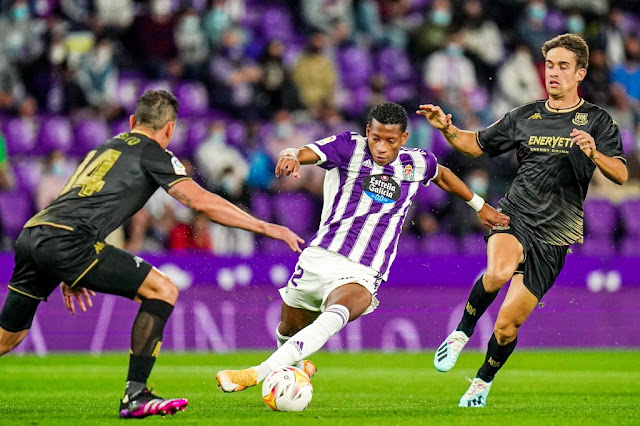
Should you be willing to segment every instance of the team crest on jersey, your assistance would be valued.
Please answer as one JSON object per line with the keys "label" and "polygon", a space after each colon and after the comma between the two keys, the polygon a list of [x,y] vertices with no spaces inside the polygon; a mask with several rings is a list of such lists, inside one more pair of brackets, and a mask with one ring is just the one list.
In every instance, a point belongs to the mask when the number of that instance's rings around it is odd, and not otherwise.
{"label": "team crest on jersey", "polygon": [[588,122],[588,113],[576,113],[572,121],[573,124],[580,126],[586,125]]}
{"label": "team crest on jersey", "polygon": [[177,157],[173,156],[171,159],[171,163],[173,167],[174,171],[176,175],[182,175],[186,176],[187,174],[185,166],[183,165]]}
{"label": "team crest on jersey", "polygon": [[412,181],[414,178],[414,171],[412,166],[410,165],[406,165],[404,168],[404,180],[408,181]]}
{"label": "team crest on jersey", "polygon": [[400,199],[401,191],[400,185],[393,180],[389,175],[372,175],[365,178],[362,185],[365,193],[376,202],[385,203],[392,203]]}

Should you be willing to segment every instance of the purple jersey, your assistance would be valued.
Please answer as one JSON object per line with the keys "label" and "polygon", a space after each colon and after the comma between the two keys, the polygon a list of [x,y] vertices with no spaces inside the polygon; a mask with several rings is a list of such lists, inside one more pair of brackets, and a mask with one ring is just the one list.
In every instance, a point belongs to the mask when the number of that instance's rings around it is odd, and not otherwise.
{"label": "purple jersey", "polygon": [[324,205],[319,229],[309,246],[318,246],[340,254],[358,263],[371,267],[380,273],[383,280],[387,279],[390,267],[396,255],[398,240],[405,217],[421,183],[426,186],[437,175],[437,160],[431,152],[418,149],[401,149],[397,158],[391,163],[383,167],[375,163],[368,147],[366,138],[355,132],[346,132],[320,140],[308,145],[321,159],[316,164],[327,170],[324,182]]}

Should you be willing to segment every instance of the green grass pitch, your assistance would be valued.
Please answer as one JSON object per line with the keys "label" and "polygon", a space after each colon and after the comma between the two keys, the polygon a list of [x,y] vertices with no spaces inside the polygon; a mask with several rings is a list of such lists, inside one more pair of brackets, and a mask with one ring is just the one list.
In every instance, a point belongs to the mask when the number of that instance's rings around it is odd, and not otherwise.
{"label": "green grass pitch", "polygon": [[[483,357],[479,352],[464,352],[456,367],[444,375],[433,370],[431,353],[404,354],[385,354],[370,352],[354,354],[321,352],[312,358],[318,365],[318,374],[313,380],[315,397],[307,411],[300,413],[273,413],[262,403],[259,388],[252,388],[237,394],[223,394],[216,389],[215,374],[218,369],[245,367],[262,361],[268,353],[248,352],[229,354],[162,354],[150,380],[158,394],[168,397],[187,397],[191,403],[186,411],[171,418],[146,418],[144,423],[199,424],[274,424],[387,425],[404,424],[487,425],[572,424],[589,425],[612,424],[640,424],[640,351],[516,351],[495,381],[486,408],[466,409],[457,407],[458,398],[468,389],[464,376],[473,376]],[[8,356],[0,359],[0,424],[123,424],[117,417],[118,399],[121,395],[127,366],[127,354],[97,356],[85,354],[53,355],[43,358],[28,356]]]}

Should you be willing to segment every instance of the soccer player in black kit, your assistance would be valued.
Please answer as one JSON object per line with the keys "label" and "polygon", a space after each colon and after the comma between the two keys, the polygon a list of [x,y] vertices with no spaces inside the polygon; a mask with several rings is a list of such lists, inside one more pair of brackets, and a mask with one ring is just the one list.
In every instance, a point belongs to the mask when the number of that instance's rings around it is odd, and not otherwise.
{"label": "soccer player in black kit", "polygon": [[287,228],[258,220],[220,197],[205,190],[188,177],[184,165],[167,149],[176,125],[178,102],[171,93],[162,90],[145,92],[138,101],[135,114],[130,117],[131,132],[115,136],[88,153],[57,198],[51,204],[28,221],[15,243],[15,268],[9,284],[9,291],[0,315],[0,355],[7,353],[19,344],[27,334],[38,306],[60,283],[66,308],[74,313],[74,297],[84,311],[84,301],[90,304],[90,295],[94,291],[122,296],[140,302],[140,308],[132,326],[130,360],[125,394],[120,404],[120,418],[133,418],[170,414],[186,409],[187,399],[164,399],[148,390],[146,384],[161,346],[163,330],[178,297],[178,289],[168,277],[142,259],[105,243],[103,239],[141,208],[160,186],[185,205],[203,213],[211,220],[224,225],[241,228],[284,241],[293,251],[300,252],[301,238]]}
{"label": "soccer player in black kit", "polygon": [[465,154],[476,157],[486,153],[492,158],[515,148],[519,165],[516,177],[508,193],[498,204],[502,212],[510,216],[510,226],[491,231],[487,239],[487,271],[474,285],[457,329],[449,335],[435,353],[434,364],[438,371],[447,372],[453,367],[462,349],[472,335],[478,320],[495,298],[507,281],[511,281],[506,297],[499,311],[484,362],[458,405],[462,407],[484,407],[495,375],[515,349],[518,330],[544,295],[552,286],[563,266],[569,245],[583,242],[583,204],[591,177],[597,167],[610,181],[623,185],[628,177],[618,127],[607,112],[579,97],[578,86],[587,73],[588,45],[576,34],[564,34],[547,41],[542,48],[545,64],[545,83],[549,98],[516,108],[485,130],[474,132],[459,129],[452,124],[450,115],[433,105],[421,105],[418,114],[425,116],[432,126],[440,130],[453,148]]}

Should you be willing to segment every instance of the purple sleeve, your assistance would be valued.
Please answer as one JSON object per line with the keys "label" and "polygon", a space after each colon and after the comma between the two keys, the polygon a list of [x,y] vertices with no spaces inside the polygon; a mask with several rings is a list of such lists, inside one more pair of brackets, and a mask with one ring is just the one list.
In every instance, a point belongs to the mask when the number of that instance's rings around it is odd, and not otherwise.
{"label": "purple sleeve", "polygon": [[351,132],[345,132],[340,134],[327,137],[307,145],[306,146],[313,150],[321,159],[315,164],[325,169],[331,169],[343,165],[347,165],[353,152],[355,144],[351,137]]}
{"label": "purple sleeve", "polygon": [[423,185],[428,186],[431,180],[436,177],[438,170],[438,164],[436,156],[432,152],[428,151],[423,151],[423,156],[425,160],[426,164],[424,179],[422,181]]}

